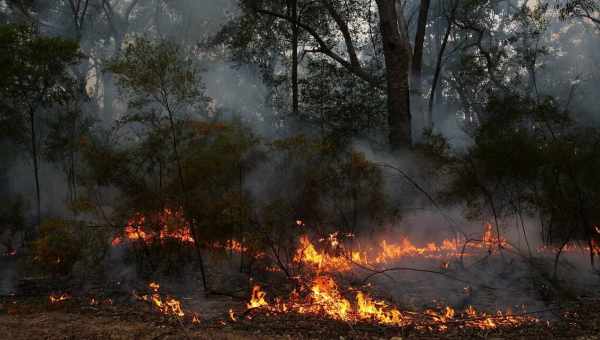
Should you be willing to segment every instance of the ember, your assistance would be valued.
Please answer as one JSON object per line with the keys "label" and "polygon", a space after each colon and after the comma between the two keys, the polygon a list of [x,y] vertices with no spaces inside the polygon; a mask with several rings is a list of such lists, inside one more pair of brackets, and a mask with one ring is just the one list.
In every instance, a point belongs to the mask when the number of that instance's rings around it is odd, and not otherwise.
{"label": "ember", "polygon": [[67,293],[64,293],[60,294],[51,294],[49,297],[49,302],[52,304],[60,303],[61,302],[71,299],[71,295]]}

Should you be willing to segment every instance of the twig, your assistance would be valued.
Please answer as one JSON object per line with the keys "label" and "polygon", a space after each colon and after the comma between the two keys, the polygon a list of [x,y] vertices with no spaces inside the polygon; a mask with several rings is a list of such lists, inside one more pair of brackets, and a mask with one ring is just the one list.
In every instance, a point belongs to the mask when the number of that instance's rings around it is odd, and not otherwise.
{"label": "twig", "polygon": [[443,272],[432,270],[422,269],[407,267],[391,267],[393,268],[388,268],[381,270],[370,270],[373,272],[363,279],[363,282],[365,282],[372,277],[376,275],[383,274],[392,271],[410,271],[426,273],[435,274],[441,275],[449,279],[457,281],[463,283],[471,285],[476,285],[486,289],[493,290],[497,290],[498,288],[482,284],[475,284],[469,281],[463,280],[455,277]]}

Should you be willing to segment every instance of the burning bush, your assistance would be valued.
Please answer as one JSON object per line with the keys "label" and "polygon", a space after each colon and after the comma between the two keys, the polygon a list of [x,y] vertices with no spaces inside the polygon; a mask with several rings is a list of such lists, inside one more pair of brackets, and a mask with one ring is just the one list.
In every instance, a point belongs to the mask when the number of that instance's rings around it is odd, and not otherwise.
{"label": "burning bush", "polygon": [[34,262],[40,265],[43,270],[51,274],[58,275],[64,275],[70,273],[75,263],[80,257],[82,249],[82,244],[73,222],[59,219],[51,219],[44,221],[40,227],[39,233],[39,237],[33,244],[33,258]]}
{"label": "burning bush", "polygon": [[39,236],[32,244],[32,260],[43,272],[54,275],[61,275],[72,274],[82,278],[99,273],[103,270],[103,261],[108,245],[106,244],[107,232],[104,228],[89,226],[79,221],[56,219],[49,219],[44,221],[40,227]]}

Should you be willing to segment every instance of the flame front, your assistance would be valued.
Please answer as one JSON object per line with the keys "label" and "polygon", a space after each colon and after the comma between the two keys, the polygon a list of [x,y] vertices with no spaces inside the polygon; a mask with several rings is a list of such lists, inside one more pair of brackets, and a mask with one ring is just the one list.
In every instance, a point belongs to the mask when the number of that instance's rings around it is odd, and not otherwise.
{"label": "flame front", "polygon": [[[506,240],[495,233],[491,225],[487,223],[479,241],[469,241],[454,239],[446,239],[439,243],[429,243],[424,246],[416,246],[407,238],[402,238],[396,244],[383,239],[376,248],[361,249],[357,242],[352,243],[356,250],[347,250],[339,237],[340,233],[333,233],[326,237],[319,238],[320,246],[313,243],[307,235],[300,236],[293,259],[294,263],[304,265],[307,270],[302,272],[304,276],[297,277],[298,285],[287,298],[276,298],[273,304],[269,304],[266,299],[266,294],[257,284],[253,288],[247,309],[260,308],[273,313],[296,313],[328,318],[352,323],[365,322],[399,327],[411,325],[417,328],[425,328],[446,331],[449,323],[460,324],[470,328],[483,329],[492,329],[500,327],[511,327],[539,321],[535,318],[526,315],[516,316],[507,313],[497,312],[494,316],[478,312],[471,306],[460,312],[449,306],[441,307],[436,310],[428,310],[423,313],[402,311],[383,300],[374,298],[364,291],[351,288],[341,289],[334,279],[329,273],[338,273],[352,270],[354,266],[375,266],[393,262],[405,257],[414,257],[441,260],[441,268],[446,271],[449,267],[449,257],[470,256],[482,250],[493,252],[510,246]],[[230,319],[234,319],[230,313]]]}
{"label": "flame front", "polygon": [[[535,318],[530,316],[517,316],[507,313],[497,312],[495,316],[477,312],[471,305],[460,314],[450,306],[446,306],[439,311],[429,310],[422,314],[418,313],[404,313],[381,300],[374,299],[364,292],[360,291],[343,293],[333,279],[328,276],[316,276],[304,296],[297,291],[292,292],[287,300],[277,299],[275,304],[271,305],[266,302],[266,293],[261,290],[259,286],[253,286],[251,301],[246,307],[255,308],[259,306],[273,313],[294,313],[318,316],[324,316],[331,319],[349,322],[374,322],[378,324],[393,326],[402,326],[413,325],[418,328],[434,328],[440,331],[446,331],[449,323],[461,323],[470,328],[481,329],[492,329],[500,327],[513,327],[539,321]],[[344,296],[354,294],[354,299],[350,300]],[[230,309],[230,319],[236,320],[232,313]]]}

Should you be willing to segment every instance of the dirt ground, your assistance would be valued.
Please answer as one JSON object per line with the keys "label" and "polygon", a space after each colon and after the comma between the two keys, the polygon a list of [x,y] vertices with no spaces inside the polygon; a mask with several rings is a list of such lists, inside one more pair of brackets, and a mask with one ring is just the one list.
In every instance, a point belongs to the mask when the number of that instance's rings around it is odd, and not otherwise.
{"label": "dirt ground", "polygon": [[207,320],[203,318],[199,324],[192,324],[189,314],[182,320],[161,315],[142,302],[90,305],[83,299],[74,298],[57,304],[50,304],[41,298],[9,298],[0,299],[0,339],[22,340],[41,339],[223,339],[392,339],[535,339],[557,339],[600,340],[600,301],[588,301],[575,304],[560,313],[561,317],[552,323],[543,322],[518,328],[498,329],[492,331],[470,330],[452,326],[444,333],[424,330],[389,328],[370,325],[352,325],[328,320],[289,315],[268,315],[261,313],[253,314],[251,320],[245,318],[241,321],[233,322],[225,315]]}

